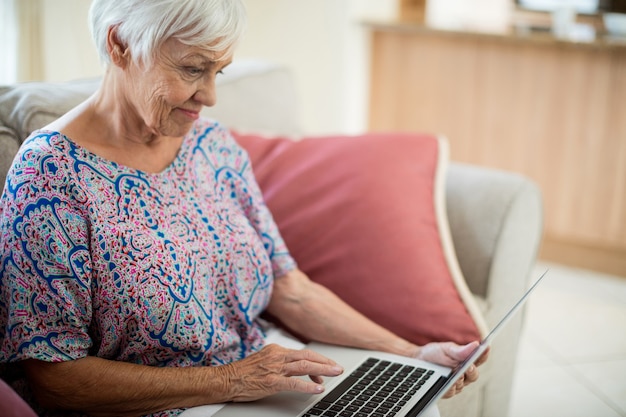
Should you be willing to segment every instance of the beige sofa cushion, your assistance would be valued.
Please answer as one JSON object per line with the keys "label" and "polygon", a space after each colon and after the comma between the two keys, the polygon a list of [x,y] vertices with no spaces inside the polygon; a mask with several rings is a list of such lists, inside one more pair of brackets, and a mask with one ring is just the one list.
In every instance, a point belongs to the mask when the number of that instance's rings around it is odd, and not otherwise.
{"label": "beige sofa cushion", "polygon": [[0,187],[3,186],[6,178],[6,174],[12,162],[14,155],[16,154],[21,142],[14,131],[4,127],[0,127]]}
{"label": "beige sofa cushion", "polygon": [[89,96],[98,87],[100,79],[91,79],[65,83],[26,83],[0,87],[0,185],[4,186],[6,174],[21,143],[32,131],[44,126],[69,110]]}
{"label": "beige sofa cushion", "polygon": [[267,61],[249,60],[237,60],[223,70],[225,74],[218,76],[216,83],[217,104],[212,107],[203,109],[202,115],[217,120],[222,124],[230,128],[236,128],[239,132],[247,131],[292,136],[297,136],[301,133],[297,92],[294,87],[295,82],[291,73],[287,68]]}
{"label": "beige sofa cushion", "polygon": [[49,123],[75,106],[94,92],[100,83],[100,79],[90,79],[64,83],[41,83],[37,82],[18,84],[6,87],[0,87],[0,121],[5,128],[12,130],[21,142],[33,131]]}

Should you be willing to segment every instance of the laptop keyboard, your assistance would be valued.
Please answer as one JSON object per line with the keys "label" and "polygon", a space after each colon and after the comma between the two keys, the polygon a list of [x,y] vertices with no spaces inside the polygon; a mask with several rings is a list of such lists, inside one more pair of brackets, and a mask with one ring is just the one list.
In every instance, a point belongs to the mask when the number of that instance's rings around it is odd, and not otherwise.
{"label": "laptop keyboard", "polygon": [[362,364],[331,391],[304,413],[302,417],[320,416],[327,417],[387,417],[396,416],[401,409],[415,394],[430,377],[434,371],[413,366],[379,360],[374,358],[368,358]]}

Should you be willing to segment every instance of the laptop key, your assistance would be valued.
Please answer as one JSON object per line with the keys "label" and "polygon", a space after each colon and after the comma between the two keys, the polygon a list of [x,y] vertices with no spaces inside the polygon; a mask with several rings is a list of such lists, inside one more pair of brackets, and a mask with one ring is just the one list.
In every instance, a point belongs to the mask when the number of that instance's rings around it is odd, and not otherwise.
{"label": "laptop key", "polygon": [[328,402],[323,401],[319,401],[312,407],[315,409],[324,410],[328,408],[333,404]]}

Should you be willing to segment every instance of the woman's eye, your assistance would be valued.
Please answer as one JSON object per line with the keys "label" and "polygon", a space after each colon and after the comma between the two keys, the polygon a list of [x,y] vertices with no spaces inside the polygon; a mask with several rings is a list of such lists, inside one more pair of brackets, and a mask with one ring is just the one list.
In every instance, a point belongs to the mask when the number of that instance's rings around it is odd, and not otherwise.
{"label": "woman's eye", "polygon": [[203,68],[195,67],[184,67],[185,72],[190,75],[195,76],[201,75],[204,71],[204,69]]}

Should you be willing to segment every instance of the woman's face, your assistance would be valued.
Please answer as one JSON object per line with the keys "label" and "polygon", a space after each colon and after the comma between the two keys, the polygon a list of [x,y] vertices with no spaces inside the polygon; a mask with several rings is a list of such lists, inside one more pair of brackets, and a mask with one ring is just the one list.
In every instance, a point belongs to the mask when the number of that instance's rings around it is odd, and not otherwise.
{"label": "woman's face", "polygon": [[218,73],[229,64],[231,60],[219,60],[221,53],[211,52],[201,48],[186,45],[175,39],[169,39],[161,48],[157,56],[149,67],[134,63],[129,64],[128,79],[130,94],[126,96],[139,119],[151,133],[160,136],[180,137],[185,135],[198,117],[203,106],[212,106],[216,103],[215,80]]}

